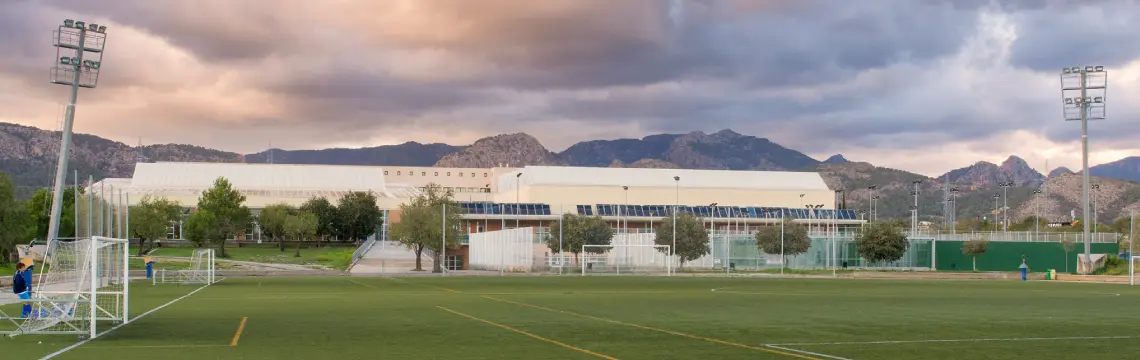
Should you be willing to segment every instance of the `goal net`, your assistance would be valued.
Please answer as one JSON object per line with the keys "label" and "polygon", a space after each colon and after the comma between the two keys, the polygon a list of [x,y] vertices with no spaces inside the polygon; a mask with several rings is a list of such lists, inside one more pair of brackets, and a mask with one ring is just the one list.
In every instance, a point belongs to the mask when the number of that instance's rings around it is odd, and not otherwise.
{"label": "goal net", "polygon": [[581,260],[581,270],[583,275],[599,274],[614,275],[671,275],[672,269],[669,253],[670,246],[665,245],[623,244],[621,245],[584,245],[580,254]]}
{"label": "goal net", "polygon": [[97,333],[97,324],[102,321],[117,323],[128,321],[129,270],[128,266],[129,250],[128,240],[97,237],[72,240],[54,240],[49,242],[42,268],[38,277],[33,279],[31,300],[26,302],[31,304],[31,312],[27,316],[13,317],[0,313],[15,325],[15,330],[0,332],[12,336],[23,334],[74,334],[94,337]]}
{"label": "goal net", "polygon": [[189,262],[188,268],[184,270],[159,270],[152,278],[152,284],[200,284],[204,285],[214,283],[216,274],[215,269],[215,258],[213,249],[198,249],[193,252]]}

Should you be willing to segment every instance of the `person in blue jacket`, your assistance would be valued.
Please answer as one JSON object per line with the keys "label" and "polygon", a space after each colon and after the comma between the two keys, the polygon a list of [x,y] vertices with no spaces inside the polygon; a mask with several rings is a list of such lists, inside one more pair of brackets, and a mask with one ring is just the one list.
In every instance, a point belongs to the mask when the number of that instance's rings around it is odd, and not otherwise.
{"label": "person in blue jacket", "polygon": [[[21,262],[16,265],[17,270],[13,278],[13,292],[22,300],[31,300],[31,286],[25,273],[30,272],[25,268],[25,264]],[[32,307],[30,302],[25,302],[23,305],[21,318],[26,318],[32,313],[31,309]]]}

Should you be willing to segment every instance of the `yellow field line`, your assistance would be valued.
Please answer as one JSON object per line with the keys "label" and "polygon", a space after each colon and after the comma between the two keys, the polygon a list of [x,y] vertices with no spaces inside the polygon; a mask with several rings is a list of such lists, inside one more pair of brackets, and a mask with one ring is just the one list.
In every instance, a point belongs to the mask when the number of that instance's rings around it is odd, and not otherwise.
{"label": "yellow field line", "polygon": [[241,336],[247,323],[248,317],[243,317],[243,318],[231,342],[230,346],[232,347],[238,345]]}
{"label": "yellow field line", "polygon": [[568,349],[602,358],[610,360],[617,360],[616,358],[577,347],[554,340],[546,338],[508,326],[482,319],[466,314],[441,306],[436,306],[440,309],[466,318],[504,329],[533,338],[560,346]]}
{"label": "yellow field line", "polygon": [[743,348],[802,359],[815,360],[823,360],[818,358],[756,346],[752,346],[744,344],[694,335],[663,329],[619,321],[611,319],[581,314],[568,311],[560,310],[524,303],[506,300],[488,296],[481,297],[501,302],[553,312],[601,321],[616,324],[628,326],[646,330],[658,332],[699,340]]}

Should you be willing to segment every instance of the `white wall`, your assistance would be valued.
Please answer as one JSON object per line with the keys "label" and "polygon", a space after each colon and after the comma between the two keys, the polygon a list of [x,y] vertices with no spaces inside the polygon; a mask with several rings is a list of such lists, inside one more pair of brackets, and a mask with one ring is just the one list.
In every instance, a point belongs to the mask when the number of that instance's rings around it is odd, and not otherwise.
{"label": "white wall", "polygon": [[501,269],[508,272],[530,272],[535,262],[534,228],[522,228],[469,234],[468,263],[470,270],[493,270],[497,271]]}

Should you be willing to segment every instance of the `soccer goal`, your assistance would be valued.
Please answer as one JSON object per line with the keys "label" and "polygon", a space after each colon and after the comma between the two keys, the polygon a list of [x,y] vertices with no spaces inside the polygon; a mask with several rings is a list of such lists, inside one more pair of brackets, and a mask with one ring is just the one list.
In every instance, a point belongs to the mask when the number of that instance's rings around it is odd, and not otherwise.
{"label": "soccer goal", "polygon": [[670,245],[651,245],[627,244],[625,245],[583,245],[581,255],[581,268],[583,276],[592,274],[633,275],[672,275],[672,266],[669,255]]}
{"label": "soccer goal", "polygon": [[199,284],[203,285],[215,283],[216,278],[214,249],[199,249],[194,251],[190,259],[188,268],[184,270],[170,270],[160,269],[152,278],[152,284]]}
{"label": "soccer goal", "polygon": [[128,321],[129,270],[128,266],[129,244],[127,240],[101,237],[91,237],[82,239],[49,241],[38,279],[33,279],[32,298],[26,302],[31,304],[31,312],[27,316],[13,317],[0,313],[15,325],[15,330],[0,332],[10,336],[25,334],[74,334],[82,336],[96,336],[99,322],[123,323]]}

